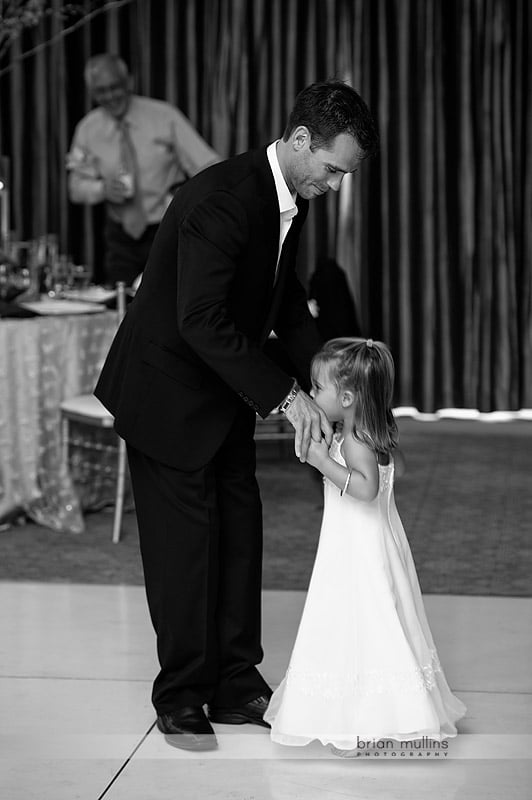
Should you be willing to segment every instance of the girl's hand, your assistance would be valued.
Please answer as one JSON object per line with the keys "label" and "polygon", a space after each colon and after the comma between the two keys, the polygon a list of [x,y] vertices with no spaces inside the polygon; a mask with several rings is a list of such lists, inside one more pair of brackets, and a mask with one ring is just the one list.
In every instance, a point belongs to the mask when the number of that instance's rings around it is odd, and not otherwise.
{"label": "girl's hand", "polygon": [[311,439],[306,460],[310,465],[316,468],[323,473],[323,465],[328,457],[329,447],[325,439],[323,437],[320,442],[317,442],[313,439]]}

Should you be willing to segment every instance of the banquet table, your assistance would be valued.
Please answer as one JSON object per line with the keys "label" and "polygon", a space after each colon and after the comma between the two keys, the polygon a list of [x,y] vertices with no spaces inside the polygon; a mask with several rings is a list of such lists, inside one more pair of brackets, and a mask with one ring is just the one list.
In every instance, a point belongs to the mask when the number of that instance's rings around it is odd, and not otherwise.
{"label": "banquet table", "polygon": [[22,319],[0,319],[0,522],[19,510],[38,523],[56,530],[79,533],[84,530],[81,500],[68,467],[62,460],[60,413],[60,404],[65,398],[92,391],[116,329],[116,312],[107,310],[88,314],[34,317]]}

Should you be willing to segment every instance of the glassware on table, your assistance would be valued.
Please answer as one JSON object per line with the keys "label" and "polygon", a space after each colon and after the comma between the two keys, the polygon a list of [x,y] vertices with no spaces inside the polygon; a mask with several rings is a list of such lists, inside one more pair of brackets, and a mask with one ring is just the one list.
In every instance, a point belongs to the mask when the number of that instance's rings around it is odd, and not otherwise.
{"label": "glassware on table", "polygon": [[[47,289],[47,276],[57,256],[57,236],[54,234],[45,234],[38,237],[35,241],[35,253],[34,257],[39,274],[39,290],[40,294],[46,293]],[[54,243],[52,249],[50,243]]]}
{"label": "glassware on table", "polygon": [[50,271],[47,277],[47,296],[59,299],[64,297],[69,287],[69,276],[71,260],[68,255],[60,254],[50,266]]}
{"label": "glassware on table", "polygon": [[63,281],[57,279],[62,277],[63,267],[59,265],[59,253],[58,238],[56,234],[49,233],[39,237],[38,244],[39,259],[41,266],[41,275],[40,288],[41,294],[46,294],[50,297],[56,297],[58,288],[62,290]]}
{"label": "glassware on table", "polygon": [[4,255],[0,255],[0,300],[10,302],[27,291],[30,285],[30,276],[29,271],[25,268],[20,268],[7,259]]}
{"label": "glassware on table", "polygon": [[10,293],[8,297],[8,301],[15,299],[18,301],[25,301],[38,299],[39,295],[36,293],[35,286],[32,282],[30,270],[26,267],[19,267],[12,272],[10,283]]}
{"label": "glassware on table", "polygon": [[42,294],[47,294],[50,298],[64,298],[70,289],[78,291],[84,289],[89,285],[91,276],[90,270],[83,265],[75,265],[71,256],[66,254],[59,254],[57,234],[46,234],[34,240],[24,241],[7,241],[4,250],[0,252],[0,299],[10,301],[16,298],[20,301],[31,301],[40,300]]}
{"label": "glassware on table", "polygon": [[68,284],[72,292],[82,292],[89,287],[92,275],[91,271],[86,265],[77,265],[70,261],[69,267]]}
{"label": "glassware on table", "polygon": [[11,241],[8,246],[8,252],[3,260],[4,264],[2,279],[2,297],[9,302],[17,297],[17,301],[40,300],[40,274],[36,256],[36,241],[29,241]]}

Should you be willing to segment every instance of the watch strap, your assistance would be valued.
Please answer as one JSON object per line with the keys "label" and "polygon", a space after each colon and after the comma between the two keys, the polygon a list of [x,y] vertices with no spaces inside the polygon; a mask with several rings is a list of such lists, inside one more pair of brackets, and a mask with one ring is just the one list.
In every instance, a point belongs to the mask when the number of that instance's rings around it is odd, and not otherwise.
{"label": "watch strap", "polygon": [[300,390],[298,383],[294,379],[294,383],[289,393],[284,400],[279,406],[279,412],[285,413],[291,405],[295,399]]}

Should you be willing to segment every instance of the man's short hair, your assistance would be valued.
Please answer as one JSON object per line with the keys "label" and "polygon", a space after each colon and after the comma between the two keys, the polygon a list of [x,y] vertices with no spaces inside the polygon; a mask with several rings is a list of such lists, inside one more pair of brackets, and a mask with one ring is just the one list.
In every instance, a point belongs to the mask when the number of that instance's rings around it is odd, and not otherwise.
{"label": "man's short hair", "polygon": [[311,135],[311,150],[328,147],[334,138],[343,132],[354,137],[360,149],[359,157],[364,158],[374,154],[378,148],[379,138],[374,120],[367,106],[358,93],[343,81],[331,80],[311,84],[298,94],[283,135],[283,140],[287,142],[291,134],[299,125],[307,127]]}
{"label": "man's short hair", "polygon": [[107,70],[115,73],[121,79],[125,82],[129,79],[129,72],[126,63],[118,55],[107,53],[102,53],[90,57],[86,63],[84,71],[84,77],[86,85],[90,88],[93,76],[102,70]]}

